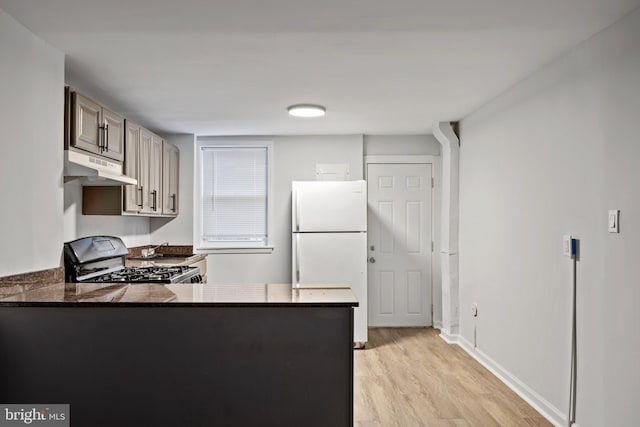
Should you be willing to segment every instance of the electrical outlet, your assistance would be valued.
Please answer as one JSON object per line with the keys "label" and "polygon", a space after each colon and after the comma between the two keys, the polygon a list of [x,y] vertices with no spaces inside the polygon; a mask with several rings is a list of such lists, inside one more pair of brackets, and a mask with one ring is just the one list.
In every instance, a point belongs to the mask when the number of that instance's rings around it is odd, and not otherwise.
{"label": "electrical outlet", "polygon": [[473,317],[477,317],[478,315],[478,308],[477,303],[473,303],[472,305],[471,312]]}

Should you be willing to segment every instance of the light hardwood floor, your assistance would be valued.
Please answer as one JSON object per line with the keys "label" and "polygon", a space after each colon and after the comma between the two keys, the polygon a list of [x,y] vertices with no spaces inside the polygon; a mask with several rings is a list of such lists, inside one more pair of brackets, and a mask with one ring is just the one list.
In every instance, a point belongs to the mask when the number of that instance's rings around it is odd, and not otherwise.
{"label": "light hardwood floor", "polygon": [[354,424],[361,427],[414,426],[454,426],[458,427],[479,426],[552,426],[549,422],[482,366],[456,345],[448,345],[438,335],[438,331],[431,328],[378,328],[369,330],[369,341],[365,350],[356,350],[354,356]]}

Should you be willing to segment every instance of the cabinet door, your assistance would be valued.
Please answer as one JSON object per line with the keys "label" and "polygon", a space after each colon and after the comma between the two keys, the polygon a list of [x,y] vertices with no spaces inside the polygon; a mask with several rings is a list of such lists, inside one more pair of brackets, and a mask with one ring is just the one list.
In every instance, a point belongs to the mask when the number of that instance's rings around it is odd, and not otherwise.
{"label": "cabinet door", "polygon": [[76,147],[93,153],[102,154],[102,138],[100,126],[101,126],[101,113],[102,109],[100,105],[77,93],[73,93],[73,122],[73,134],[71,140],[71,144]]}
{"label": "cabinet door", "polygon": [[122,161],[124,157],[124,118],[121,116],[103,107],[102,112],[102,124],[105,128],[105,133],[106,137],[103,143],[103,150],[102,155],[118,161]]}
{"label": "cabinet door", "polygon": [[125,174],[138,180],[138,185],[126,185],[124,189],[124,201],[123,210],[126,212],[137,212],[142,206],[141,187],[139,157],[140,135],[140,128],[137,124],[126,121],[124,170]]}
{"label": "cabinet door", "polygon": [[163,215],[178,215],[178,203],[179,167],[179,149],[165,141],[163,144],[162,177],[163,182],[162,211]]}
{"label": "cabinet door", "polygon": [[152,213],[151,197],[150,176],[151,149],[152,143],[152,134],[147,130],[140,127],[139,157],[138,184],[140,191],[140,199],[137,203],[141,204],[140,208],[140,212],[145,213]]}
{"label": "cabinet door", "polygon": [[152,213],[160,214],[162,205],[162,152],[163,140],[156,135],[152,135],[150,154],[149,187],[150,185],[150,201]]}

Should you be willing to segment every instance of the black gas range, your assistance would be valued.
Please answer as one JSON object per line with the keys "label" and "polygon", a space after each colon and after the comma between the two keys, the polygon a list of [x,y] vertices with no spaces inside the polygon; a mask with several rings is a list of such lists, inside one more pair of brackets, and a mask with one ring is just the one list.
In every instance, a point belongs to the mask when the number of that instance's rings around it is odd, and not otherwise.
{"label": "black gas range", "polygon": [[165,266],[125,267],[125,258],[128,254],[128,250],[120,238],[109,236],[92,236],[64,243],[65,272],[66,282],[99,283],[198,283],[202,281],[198,267],[186,266]]}

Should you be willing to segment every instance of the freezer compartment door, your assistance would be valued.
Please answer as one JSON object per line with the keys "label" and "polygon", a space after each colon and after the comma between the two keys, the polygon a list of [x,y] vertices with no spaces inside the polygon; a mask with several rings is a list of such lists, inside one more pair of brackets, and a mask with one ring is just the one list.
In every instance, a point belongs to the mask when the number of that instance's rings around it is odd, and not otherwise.
{"label": "freezer compartment door", "polygon": [[321,232],[366,231],[367,223],[366,181],[293,181],[292,186],[292,232]]}
{"label": "freezer compartment door", "polygon": [[354,341],[363,343],[367,341],[367,270],[366,253],[367,233],[293,233],[292,249],[293,261],[292,282],[301,286],[318,286],[316,287],[343,285],[351,288],[358,300],[359,304],[354,313]]}

